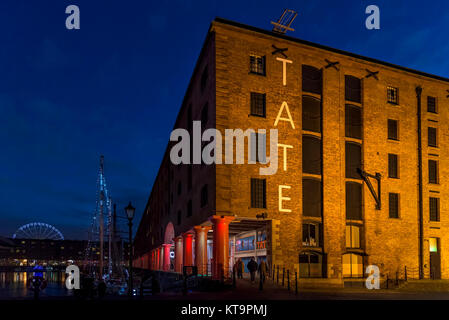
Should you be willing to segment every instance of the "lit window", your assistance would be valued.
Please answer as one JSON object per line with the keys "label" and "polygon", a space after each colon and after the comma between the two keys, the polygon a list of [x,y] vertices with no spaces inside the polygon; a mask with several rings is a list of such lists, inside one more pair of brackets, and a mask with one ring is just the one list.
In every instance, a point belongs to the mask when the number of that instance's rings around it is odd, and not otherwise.
{"label": "lit window", "polygon": [[360,227],[355,225],[346,225],[346,247],[349,248],[359,248],[361,247],[360,242]]}
{"label": "lit window", "polygon": [[363,277],[363,257],[360,255],[352,253],[348,253],[350,254],[344,254],[343,257],[343,277],[347,277],[356,278]]}
{"label": "lit window", "polygon": [[303,236],[302,241],[302,245],[305,246],[315,247],[319,246],[318,233],[319,226],[315,224],[309,223],[304,223],[302,226],[302,232]]}
{"label": "lit window", "polygon": [[429,248],[430,252],[438,252],[438,238],[429,238]]}
{"label": "lit window", "polygon": [[398,104],[398,89],[394,87],[387,87],[387,100],[389,103]]}
{"label": "lit window", "polygon": [[250,55],[250,73],[258,74],[261,75],[265,75],[265,56]]}

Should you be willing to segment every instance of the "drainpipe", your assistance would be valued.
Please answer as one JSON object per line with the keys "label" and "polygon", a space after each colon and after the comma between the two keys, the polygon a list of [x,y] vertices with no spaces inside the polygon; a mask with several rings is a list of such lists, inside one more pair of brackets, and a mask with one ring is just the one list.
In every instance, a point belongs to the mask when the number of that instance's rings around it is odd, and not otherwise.
{"label": "drainpipe", "polygon": [[424,279],[423,264],[423,189],[422,166],[422,141],[421,118],[421,99],[422,87],[418,86],[416,88],[417,101],[417,105],[418,137],[418,182],[419,210],[419,279]]}

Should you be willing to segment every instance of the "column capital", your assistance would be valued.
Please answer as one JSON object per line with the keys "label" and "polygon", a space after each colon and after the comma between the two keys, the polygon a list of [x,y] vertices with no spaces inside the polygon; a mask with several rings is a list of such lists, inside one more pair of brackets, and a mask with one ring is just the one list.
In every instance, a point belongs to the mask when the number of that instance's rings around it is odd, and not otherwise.
{"label": "column capital", "polygon": [[214,215],[209,218],[211,222],[215,223],[219,223],[220,222],[228,224],[235,219],[235,216],[223,215]]}
{"label": "column capital", "polygon": [[193,235],[193,233],[189,231],[190,232],[186,232],[182,234],[182,237],[183,239],[188,238],[193,238],[194,233]]}
{"label": "column capital", "polygon": [[164,248],[168,246],[169,247],[173,246],[171,245],[173,244],[162,244],[162,245]]}
{"label": "column capital", "polygon": [[175,237],[171,240],[176,241],[174,242],[181,241],[183,239],[182,235]]}
{"label": "column capital", "polygon": [[203,231],[207,233],[208,231],[212,229],[212,227],[210,226],[194,226],[194,231],[197,233],[199,233]]}

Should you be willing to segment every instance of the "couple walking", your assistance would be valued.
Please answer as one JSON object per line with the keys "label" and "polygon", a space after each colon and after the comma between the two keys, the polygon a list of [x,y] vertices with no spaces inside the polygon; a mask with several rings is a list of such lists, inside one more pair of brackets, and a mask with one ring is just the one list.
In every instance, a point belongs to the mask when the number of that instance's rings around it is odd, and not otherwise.
{"label": "couple walking", "polygon": [[[255,282],[255,276],[257,270],[262,278],[262,281],[265,281],[265,279],[267,271],[267,265],[265,261],[263,259],[258,265],[253,256],[250,261],[249,261],[247,265],[247,269],[249,270],[251,278],[251,282]],[[236,263],[235,262],[234,268],[236,268],[238,278],[242,280],[243,276],[244,265],[241,259],[239,258]]]}

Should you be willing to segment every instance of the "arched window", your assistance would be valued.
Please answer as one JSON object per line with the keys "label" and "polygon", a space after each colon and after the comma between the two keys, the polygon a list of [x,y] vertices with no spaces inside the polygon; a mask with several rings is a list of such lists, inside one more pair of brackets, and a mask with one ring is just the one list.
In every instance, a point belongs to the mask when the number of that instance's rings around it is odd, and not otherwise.
{"label": "arched window", "polygon": [[321,94],[322,90],[322,74],[321,70],[316,68],[312,66],[304,65],[302,65],[302,90],[306,92],[309,92],[317,94]]}
{"label": "arched window", "polygon": [[343,255],[343,277],[356,278],[363,277],[363,256],[359,254],[351,253],[347,253]]}
{"label": "arched window", "polygon": [[302,96],[302,126],[304,130],[315,132],[321,132],[321,102],[319,99],[309,96]]}
{"label": "arched window", "polygon": [[347,75],[345,77],[345,100],[354,102],[361,103],[361,81],[360,79],[353,76]]}
{"label": "arched window", "polygon": [[321,278],[323,275],[323,257],[321,253],[315,252],[304,252],[299,255],[299,278]]}

